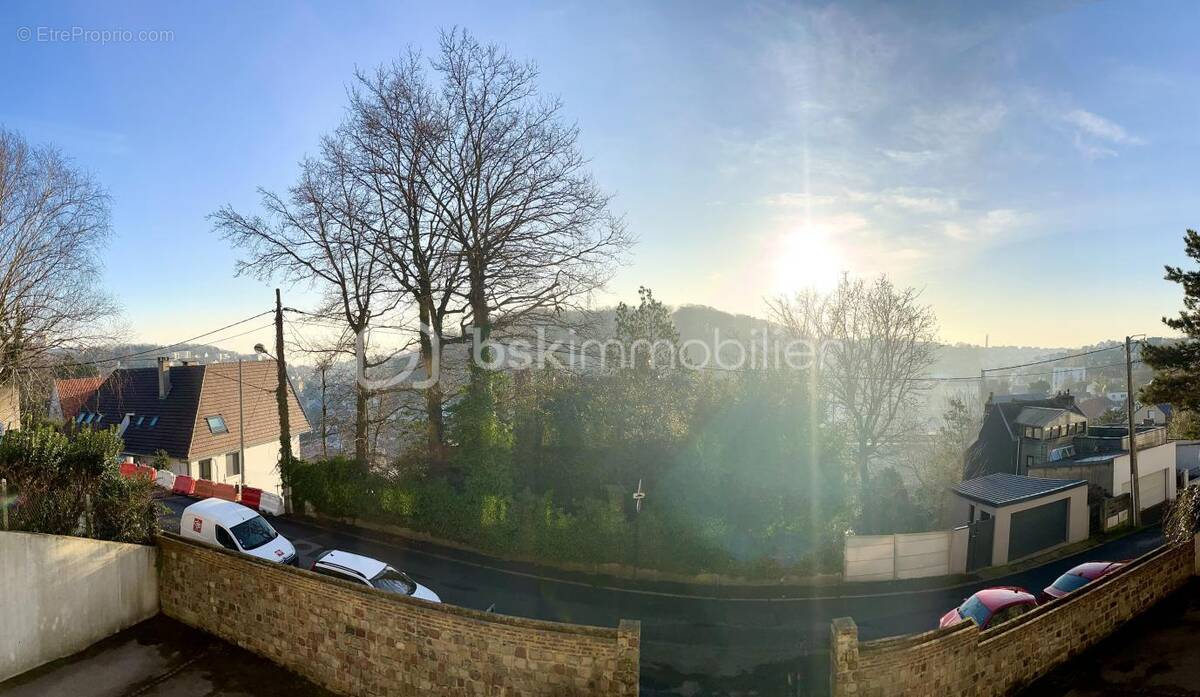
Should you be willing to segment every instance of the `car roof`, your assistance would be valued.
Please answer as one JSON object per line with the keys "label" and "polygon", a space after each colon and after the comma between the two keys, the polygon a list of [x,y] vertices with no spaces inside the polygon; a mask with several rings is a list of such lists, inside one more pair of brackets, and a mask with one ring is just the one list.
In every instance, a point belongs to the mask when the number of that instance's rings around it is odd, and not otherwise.
{"label": "car roof", "polygon": [[387,564],[381,561],[368,557],[339,550],[330,550],[322,555],[316,563],[327,563],[349,569],[362,575],[368,579],[374,578],[386,568]]}
{"label": "car roof", "polygon": [[1025,590],[1017,587],[999,587],[980,590],[974,594],[988,609],[994,611],[1015,604],[1036,602],[1036,598]]}
{"label": "car roof", "polygon": [[1074,575],[1083,577],[1093,581],[1123,565],[1119,562],[1096,561],[1081,564],[1069,570],[1065,575]]}
{"label": "car roof", "polygon": [[205,516],[229,526],[235,525],[259,516],[258,512],[234,502],[216,498],[208,498],[190,505],[184,510],[184,514],[191,514]]}

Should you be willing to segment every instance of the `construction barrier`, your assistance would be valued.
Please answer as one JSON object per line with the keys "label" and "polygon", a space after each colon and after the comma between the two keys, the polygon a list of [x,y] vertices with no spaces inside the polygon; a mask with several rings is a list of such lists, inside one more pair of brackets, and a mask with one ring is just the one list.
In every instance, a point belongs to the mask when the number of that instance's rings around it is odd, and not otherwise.
{"label": "construction barrier", "polygon": [[121,477],[128,478],[133,477],[137,471],[137,465],[131,462],[124,462],[119,464],[119,472]]}
{"label": "construction barrier", "polygon": [[183,475],[176,475],[172,489],[172,493],[191,496],[194,492],[195,484],[195,479],[189,476]]}
{"label": "construction barrier", "polygon": [[214,482],[203,479],[199,479],[195,481],[195,486],[193,492],[193,496],[203,499],[206,498],[211,498],[215,496]]}
{"label": "construction barrier", "polygon": [[137,466],[136,476],[137,476],[151,482],[155,482],[157,478],[157,470],[153,467],[144,465]]}
{"label": "construction barrier", "polygon": [[176,476],[173,472],[164,469],[158,471],[155,481],[156,485],[164,489],[173,490]]}
{"label": "construction barrier", "polygon": [[242,504],[248,507],[257,509],[260,507],[263,491],[258,488],[242,486],[241,491],[240,500]]}
{"label": "construction barrier", "polygon": [[219,483],[213,483],[213,497],[235,502],[239,499],[237,489],[233,484]]}
{"label": "construction barrier", "polygon": [[273,515],[282,515],[284,511],[283,498],[277,495],[266,491],[261,493],[260,503],[257,509],[261,512]]}

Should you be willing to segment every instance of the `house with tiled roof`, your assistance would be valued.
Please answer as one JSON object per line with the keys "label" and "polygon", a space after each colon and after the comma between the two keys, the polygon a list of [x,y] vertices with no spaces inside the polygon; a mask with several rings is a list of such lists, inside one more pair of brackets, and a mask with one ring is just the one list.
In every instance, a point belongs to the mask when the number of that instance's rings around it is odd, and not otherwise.
{"label": "house with tiled roof", "polygon": [[[62,419],[68,428],[118,428],[124,441],[124,454],[149,465],[160,451],[166,453],[173,473],[233,484],[244,484],[280,494],[281,484],[278,468],[280,428],[276,398],[277,365],[270,360],[203,364],[173,364],[161,357],[156,368],[117,369],[103,377],[56,381],[50,407],[52,416]],[[293,452],[299,452],[299,435],[311,429],[292,387],[288,385],[289,421]]]}

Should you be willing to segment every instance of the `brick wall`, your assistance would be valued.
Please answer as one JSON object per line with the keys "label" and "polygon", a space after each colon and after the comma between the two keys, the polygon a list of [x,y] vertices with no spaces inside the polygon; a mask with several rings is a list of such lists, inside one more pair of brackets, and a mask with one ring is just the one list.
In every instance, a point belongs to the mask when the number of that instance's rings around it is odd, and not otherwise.
{"label": "brick wall", "polygon": [[1108,636],[1122,624],[1147,609],[1187,583],[1200,564],[1200,549],[1195,543],[1149,553],[1119,571],[1072,594],[1069,599],[1038,608],[1010,622],[982,632],[973,622],[922,634],[859,643],[853,619],[841,617],[833,622],[831,640],[831,685],[833,697],[883,697],[932,694],[983,697],[1007,694],[1028,684]]}
{"label": "brick wall", "polygon": [[617,629],[570,625],[509,617],[406,598],[196,544],[172,535],[160,536],[159,596],[163,613],[253,651],[337,693],[360,696],[425,695],[599,695],[630,696],[638,694],[640,627],[637,622],[622,621]]}

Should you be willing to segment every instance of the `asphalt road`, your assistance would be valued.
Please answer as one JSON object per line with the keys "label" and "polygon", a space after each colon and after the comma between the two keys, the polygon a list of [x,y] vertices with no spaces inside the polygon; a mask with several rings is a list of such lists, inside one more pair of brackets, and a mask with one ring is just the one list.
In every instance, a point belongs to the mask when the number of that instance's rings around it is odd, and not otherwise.
{"label": "asphalt road", "polygon": [[[270,519],[278,531],[293,542],[305,568],[321,550],[336,548],[377,558],[405,571],[440,595],[444,602],[511,615],[612,627],[621,619],[639,619],[642,624],[642,693],[648,695],[827,695],[829,622],[836,617],[854,617],[862,640],[933,629],[943,613],[982,586],[1017,585],[1036,591],[1048,585],[1062,572],[1083,561],[1098,559],[1116,560],[1137,557],[1162,543],[1158,529],[1143,531],[1035,569],[963,587],[896,591],[894,585],[872,584],[843,597],[772,597],[769,589],[748,592],[755,597],[728,597],[737,592],[657,584],[644,591],[588,584],[605,582],[576,576],[566,578],[540,576],[534,567],[500,563],[468,554],[353,529],[334,530],[282,516]],[[193,500],[174,496],[162,500],[170,511],[163,523],[177,530],[180,513]]]}

